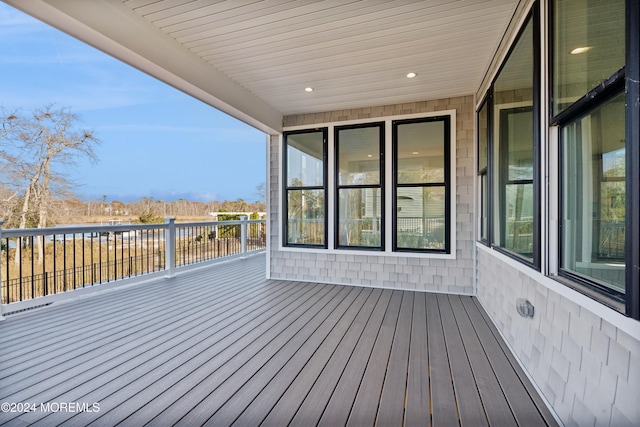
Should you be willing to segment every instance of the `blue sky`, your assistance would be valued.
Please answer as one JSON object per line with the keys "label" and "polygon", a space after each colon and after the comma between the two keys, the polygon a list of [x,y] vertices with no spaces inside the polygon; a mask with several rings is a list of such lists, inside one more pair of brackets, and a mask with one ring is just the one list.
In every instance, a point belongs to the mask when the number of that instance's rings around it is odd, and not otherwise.
{"label": "blue sky", "polygon": [[0,106],[6,110],[21,109],[25,112],[50,104],[67,108],[81,118],[81,127],[92,129],[101,142],[95,151],[99,161],[96,165],[85,160],[67,173],[79,186],[75,192],[84,199],[102,199],[127,201],[143,197],[167,200],[180,199],[205,201],[243,198],[251,202],[257,200],[256,186],[266,181],[266,137],[263,133],[175,89],[0,2]]}

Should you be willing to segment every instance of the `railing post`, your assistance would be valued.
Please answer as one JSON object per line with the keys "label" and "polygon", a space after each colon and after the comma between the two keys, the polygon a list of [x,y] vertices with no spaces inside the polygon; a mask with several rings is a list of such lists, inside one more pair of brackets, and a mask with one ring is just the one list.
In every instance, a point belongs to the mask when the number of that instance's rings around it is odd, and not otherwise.
{"label": "railing post", "polygon": [[[2,284],[2,260],[0,259],[0,321],[4,320],[4,315],[3,317],[4,309],[4,304],[2,304],[2,297],[4,292]],[[2,256],[1,243],[2,245],[2,226],[4,222],[4,221],[0,220],[0,257]],[[9,248],[7,243],[7,254],[8,252]],[[8,288],[7,290],[7,299],[8,297]],[[8,283],[7,281],[7,285],[8,287]]]}
{"label": "railing post", "polygon": [[175,259],[176,237],[175,218],[165,218],[165,224],[167,225],[165,229],[165,269],[167,273],[165,277],[170,278],[175,276],[175,266],[176,264]]}
{"label": "railing post", "polygon": [[248,217],[246,216],[241,216],[240,218],[242,222],[241,225],[241,250],[242,258],[245,258],[247,251],[247,234],[248,236],[247,230],[248,222],[247,224]]}

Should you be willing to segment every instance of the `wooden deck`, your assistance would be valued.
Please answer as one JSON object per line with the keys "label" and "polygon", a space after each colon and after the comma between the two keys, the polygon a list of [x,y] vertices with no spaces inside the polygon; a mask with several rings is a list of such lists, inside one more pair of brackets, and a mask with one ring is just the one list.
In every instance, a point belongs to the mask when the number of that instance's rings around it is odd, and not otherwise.
{"label": "wooden deck", "polygon": [[185,425],[242,426],[378,425],[491,426],[555,425],[555,421],[522,372],[475,298],[377,289],[264,280],[265,258],[261,255],[179,275],[174,278],[144,283],[13,315],[0,323],[0,402],[14,403],[12,409],[29,412],[0,412],[0,425],[153,426]]}

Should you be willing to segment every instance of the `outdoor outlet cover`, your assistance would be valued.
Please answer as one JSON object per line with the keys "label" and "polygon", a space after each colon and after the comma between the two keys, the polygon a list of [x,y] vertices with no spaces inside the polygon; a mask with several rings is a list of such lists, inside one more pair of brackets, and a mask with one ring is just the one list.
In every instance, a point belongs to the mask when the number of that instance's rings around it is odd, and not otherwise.
{"label": "outdoor outlet cover", "polygon": [[518,298],[516,301],[516,307],[519,314],[521,316],[525,318],[533,318],[534,314],[534,306],[527,300],[522,298]]}

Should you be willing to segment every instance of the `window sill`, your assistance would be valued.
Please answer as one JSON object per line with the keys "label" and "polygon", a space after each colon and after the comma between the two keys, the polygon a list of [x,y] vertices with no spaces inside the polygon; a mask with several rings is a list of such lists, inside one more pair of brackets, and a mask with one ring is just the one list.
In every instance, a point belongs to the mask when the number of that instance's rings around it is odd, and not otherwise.
{"label": "window sill", "polygon": [[577,280],[561,275],[548,276],[554,280],[585,296],[598,302],[624,315],[626,308],[624,302],[618,300],[597,290],[586,284],[581,283]]}
{"label": "window sill", "polygon": [[385,250],[385,251],[373,249],[372,250],[362,249],[346,249],[342,248],[338,249],[321,249],[323,248],[280,246],[277,251],[284,252],[290,252],[311,253],[320,254],[343,255],[353,255],[376,256],[384,257],[407,258],[443,259],[456,259],[455,254],[451,253],[421,252],[399,251]]}

